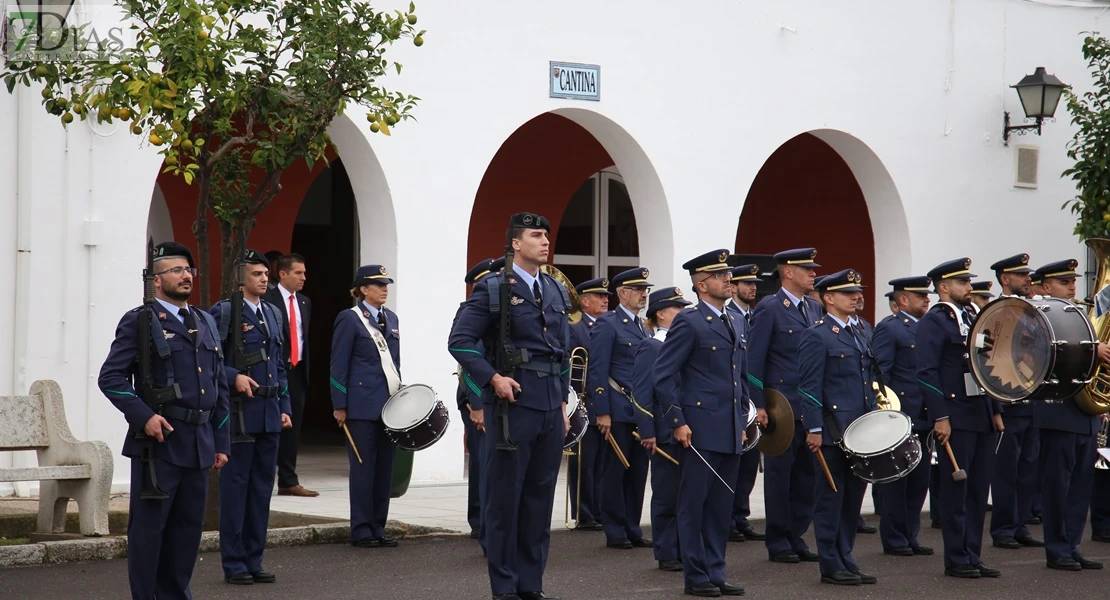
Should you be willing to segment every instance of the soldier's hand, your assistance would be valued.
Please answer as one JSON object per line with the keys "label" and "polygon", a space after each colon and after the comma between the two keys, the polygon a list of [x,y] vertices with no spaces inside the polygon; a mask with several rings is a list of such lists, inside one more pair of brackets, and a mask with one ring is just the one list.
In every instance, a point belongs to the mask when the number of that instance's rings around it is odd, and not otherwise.
{"label": "soldier's hand", "polygon": [[228,455],[221,453],[217,453],[215,456],[215,461],[213,465],[213,469],[219,470],[228,463],[229,458]]}
{"label": "soldier's hand", "polygon": [[346,409],[339,409],[337,410],[333,410],[333,416],[336,420],[339,426],[342,427],[345,423],[347,416]]}
{"label": "soldier's hand", "polygon": [[1097,344],[1097,352],[1099,360],[1101,363],[1110,365],[1110,344],[1102,343]]}
{"label": "soldier's hand", "polygon": [[657,446],[657,441],[655,437],[651,437],[649,438],[642,438],[640,442],[643,447],[649,452],[653,453]]}
{"label": "soldier's hand", "polygon": [[564,431],[564,436],[568,434],[570,430],[570,421],[569,417],[566,413],[566,403],[563,403],[562,408],[563,406],[562,415],[563,413]]}
{"label": "soldier's hand", "polygon": [[470,420],[475,424],[479,431],[485,431],[484,418],[484,410],[480,409],[474,410],[472,409],[469,414]]}
{"label": "soldier's hand", "polygon": [[942,445],[947,443],[951,433],[951,427],[949,419],[943,419],[935,422],[934,427],[934,434],[938,442]]}
{"label": "soldier's hand", "polygon": [[1005,429],[1002,415],[1000,414],[993,415],[993,419],[996,431],[1001,432]]}
{"label": "soldier's hand", "polygon": [[810,451],[814,453],[820,452],[824,435],[820,432],[812,432],[806,434],[806,444]]}
{"label": "soldier's hand", "polygon": [[756,421],[760,426],[766,427],[768,423],[767,413],[765,409],[757,409]]}
{"label": "soldier's hand", "polygon": [[611,416],[609,415],[598,415],[595,417],[596,425],[603,436],[608,437],[612,423]]}
{"label": "soldier's hand", "polygon": [[683,425],[674,429],[674,436],[676,441],[682,444],[684,448],[689,448],[692,443],[692,432],[688,425]]}
{"label": "soldier's hand", "polygon": [[147,436],[160,442],[164,442],[163,428],[172,432],[173,429],[165,418],[160,415],[155,414],[149,419],[145,425],[144,430]]}
{"label": "soldier's hand", "polygon": [[497,397],[507,400],[510,402],[516,402],[516,398],[514,391],[519,392],[522,388],[513,378],[496,374],[489,380]]}
{"label": "soldier's hand", "polygon": [[290,429],[292,426],[291,419],[290,415],[282,413],[281,416],[281,429]]}
{"label": "soldier's hand", "polygon": [[237,392],[250,398],[253,398],[253,390],[260,386],[251,378],[242,374],[238,374],[235,379],[234,386]]}

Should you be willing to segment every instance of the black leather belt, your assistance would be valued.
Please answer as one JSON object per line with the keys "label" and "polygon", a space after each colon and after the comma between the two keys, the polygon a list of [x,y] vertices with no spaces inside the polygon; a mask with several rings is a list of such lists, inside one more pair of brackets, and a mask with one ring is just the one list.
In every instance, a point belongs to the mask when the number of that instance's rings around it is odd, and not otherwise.
{"label": "black leather belt", "polygon": [[538,373],[540,377],[543,377],[551,375],[558,375],[562,372],[561,362],[550,362],[528,361],[517,366],[521,369],[530,370]]}
{"label": "black leather belt", "polygon": [[164,405],[159,408],[159,413],[163,416],[175,419],[193,425],[202,425],[210,422],[212,410],[194,410],[172,405]]}

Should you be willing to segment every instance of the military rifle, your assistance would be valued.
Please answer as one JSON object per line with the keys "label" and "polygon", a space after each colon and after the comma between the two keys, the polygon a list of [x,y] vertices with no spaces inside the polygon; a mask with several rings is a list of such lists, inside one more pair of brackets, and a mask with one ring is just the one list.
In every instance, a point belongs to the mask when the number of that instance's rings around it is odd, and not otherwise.
{"label": "military rifle", "polygon": [[[499,374],[505,377],[512,377],[517,367],[528,361],[528,351],[524,349],[514,349],[511,339],[510,301],[512,269],[515,253],[510,242],[505,249],[505,262],[504,273],[498,287],[499,301],[498,339],[495,348],[495,368]],[[501,435],[496,444],[498,450],[516,451],[517,447],[513,442],[510,434],[508,409],[509,401],[495,394],[495,417],[499,423]],[[514,398],[519,396],[520,390],[513,389]]]}
{"label": "military rifle", "polygon": [[[245,272],[246,264],[241,261],[236,265],[236,284],[229,300],[230,308],[228,341],[229,351],[226,355],[226,359],[235,370],[247,377],[250,367],[269,360],[265,347],[248,354],[243,351],[243,311],[244,301],[242,287],[245,281]],[[247,434],[243,407],[245,396],[234,389],[234,382],[230,382],[232,387],[231,400],[231,410],[240,430],[232,435],[231,444],[253,442],[254,438]]]}

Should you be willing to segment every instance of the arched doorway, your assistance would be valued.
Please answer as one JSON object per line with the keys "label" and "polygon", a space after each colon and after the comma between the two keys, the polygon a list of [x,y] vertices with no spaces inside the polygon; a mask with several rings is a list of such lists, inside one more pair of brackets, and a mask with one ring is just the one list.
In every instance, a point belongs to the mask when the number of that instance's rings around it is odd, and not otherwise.
{"label": "arched doorway", "polygon": [[614,166],[598,172],[586,179],[573,194],[560,219],[553,259],[554,265],[576,283],[599,277],[610,277],[624,270],[638,266],[639,244],[635,216],[627,187]]}

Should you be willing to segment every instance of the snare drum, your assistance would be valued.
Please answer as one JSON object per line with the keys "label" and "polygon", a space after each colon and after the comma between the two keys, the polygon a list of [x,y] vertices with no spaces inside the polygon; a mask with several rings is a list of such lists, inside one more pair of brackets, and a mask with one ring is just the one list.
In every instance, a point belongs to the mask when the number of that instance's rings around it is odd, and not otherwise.
{"label": "snare drum", "polygon": [[889,410],[879,410],[866,413],[853,421],[844,432],[841,444],[847,455],[852,474],[871,483],[888,483],[906,476],[916,467],[922,458],[921,442],[913,432],[910,418],[905,413]]}
{"label": "snare drum", "polygon": [[987,305],[975,320],[969,339],[971,372],[975,380],[990,396],[1009,403],[1030,400],[1061,401],[1076,394],[1091,380],[1097,364],[1096,336],[1084,310],[1067,300],[1037,296],[1030,300],[1012,297],[1000,298]]}
{"label": "snare drum", "polygon": [[422,384],[414,384],[403,387],[389,398],[383,407],[381,419],[388,435],[399,448],[415,451],[428,448],[441,438],[446,431],[450,420],[449,413],[432,388]]}
{"label": "snare drum", "polygon": [[566,413],[570,423],[570,428],[566,435],[563,448],[565,450],[572,448],[575,444],[579,443],[585,432],[588,426],[588,418],[587,411],[584,404],[579,399],[576,393],[572,390],[568,395]]}

